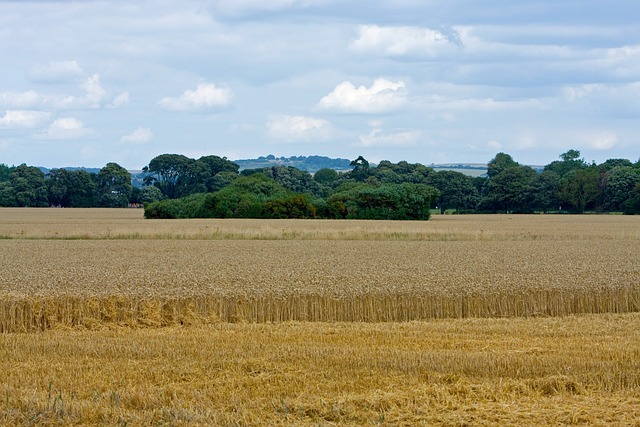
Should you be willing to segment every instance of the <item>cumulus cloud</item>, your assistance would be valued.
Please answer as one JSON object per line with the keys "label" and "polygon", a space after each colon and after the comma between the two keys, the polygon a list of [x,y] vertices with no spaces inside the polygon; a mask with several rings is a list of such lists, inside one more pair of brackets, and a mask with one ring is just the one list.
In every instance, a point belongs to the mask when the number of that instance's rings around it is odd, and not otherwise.
{"label": "cumulus cloud", "polygon": [[67,140],[78,139],[92,135],[94,132],[90,129],[85,127],[81,121],[73,117],[68,117],[66,118],[61,118],[54,121],[44,132],[39,135],[40,138],[54,140]]}
{"label": "cumulus cloud", "polygon": [[357,145],[361,147],[407,147],[416,146],[422,138],[421,132],[416,130],[407,130],[391,133],[384,133],[381,128],[375,127],[367,134],[359,136],[359,142]]}
{"label": "cumulus cloud", "polygon": [[46,83],[55,83],[64,82],[80,78],[84,72],[76,60],[64,61],[51,62],[45,65],[37,65],[28,70],[27,76],[31,81]]}
{"label": "cumulus cloud", "polygon": [[57,110],[89,108],[94,109],[100,108],[104,103],[107,94],[106,90],[102,87],[99,74],[94,74],[80,83],[79,87],[85,93],[80,96],[57,94],[42,94],[32,90],[21,92],[8,92],[0,93],[0,108],[13,109],[48,109]]}
{"label": "cumulus cloud", "polygon": [[33,128],[38,126],[42,122],[48,119],[51,113],[38,111],[20,110],[7,110],[2,118],[0,116],[0,128],[10,129]]}
{"label": "cumulus cloud", "polygon": [[319,106],[324,109],[358,113],[383,113],[393,111],[403,106],[406,102],[406,95],[405,84],[403,81],[393,82],[384,78],[380,78],[375,80],[372,86],[368,88],[364,86],[355,87],[351,82],[347,81],[338,84],[332,92],[325,96],[320,101]]}
{"label": "cumulus cloud", "polygon": [[81,84],[81,88],[85,90],[86,94],[84,98],[79,102],[88,104],[89,107],[94,108],[99,108],[101,105],[106,95],[106,91],[102,87],[100,81],[100,77],[98,74],[94,74]]}
{"label": "cumulus cloud", "polygon": [[232,97],[232,93],[230,89],[217,87],[213,84],[207,83],[200,83],[195,90],[186,90],[181,96],[176,98],[170,97],[166,97],[158,101],[158,105],[163,109],[171,111],[199,111],[219,107],[223,107],[229,104]]}
{"label": "cumulus cloud", "polygon": [[151,129],[147,128],[139,127],[132,132],[124,136],[120,140],[120,142],[128,144],[143,144],[148,142],[152,140],[154,135]]}
{"label": "cumulus cloud", "polygon": [[129,92],[125,91],[117,95],[112,101],[112,102],[107,105],[108,108],[118,108],[123,106],[129,103],[130,101],[130,96]]}
{"label": "cumulus cloud", "polygon": [[267,122],[267,132],[271,137],[281,139],[288,141],[306,141],[327,139],[332,132],[332,126],[330,122],[326,120],[318,118],[308,117],[298,115],[294,116],[288,115],[283,115],[273,118]]}
{"label": "cumulus cloud", "polygon": [[352,41],[349,47],[355,52],[380,54],[387,56],[402,56],[406,55],[424,57],[435,57],[455,50],[457,47],[453,40],[442,32],[422,27],[403,26],[387,27],[382,27],[375,25],[363,25],[358,28],[358,37]]}
{"label": "cumulus cloud", "polygon": [[17,109],[32,108],[36,106],[40,103],[41,99],[37,92],[32,90],[24,92],[8,92],[0,93],[0,108]]}
{"label": "cumulus cloud", "polygon": [[608,150],[613,148],[617,145],[618,141],[618,136],[613,132],[609,132],[606,131],[602,132],[598,132],[590,136],[589,141],[589,145],[591,149],[598,150]]}

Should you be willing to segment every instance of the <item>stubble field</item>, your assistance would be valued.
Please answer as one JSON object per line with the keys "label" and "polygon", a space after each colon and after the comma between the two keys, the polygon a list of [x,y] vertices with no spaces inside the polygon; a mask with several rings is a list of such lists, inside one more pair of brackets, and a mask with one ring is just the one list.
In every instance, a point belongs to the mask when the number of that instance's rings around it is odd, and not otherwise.
{"label": "stubble field", "polygon": [[144,221],[139,210],[0,209],[0,376],[0,421],[6,424],[341,425],[406,425],[423,424],[516,425],[557,424],[633,425],[640,416],[640,218],[614,216],[435,216],[428,222],[194,220]]}

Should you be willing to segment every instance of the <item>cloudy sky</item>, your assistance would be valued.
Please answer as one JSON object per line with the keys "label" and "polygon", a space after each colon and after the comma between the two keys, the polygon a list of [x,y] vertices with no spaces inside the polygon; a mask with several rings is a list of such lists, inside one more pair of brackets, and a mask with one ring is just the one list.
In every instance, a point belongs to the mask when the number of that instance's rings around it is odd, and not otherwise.
{"label": "cloudy sky", "polygon": [[581,151],[585,160],[601,162],[609,158],[640,158],[640,37],[637,0],[278,0],[146,0],[0,1],[0,163],[54,167],[75,166],[99,167],[114,161],[129,169],[140,169],[159,153],[180,153],[194,158],[211,154],[240,159],[272,154],[278,156],[317,155],[423,163],[486,162],[500,151],[525,164],[547,164],[572,147]]}

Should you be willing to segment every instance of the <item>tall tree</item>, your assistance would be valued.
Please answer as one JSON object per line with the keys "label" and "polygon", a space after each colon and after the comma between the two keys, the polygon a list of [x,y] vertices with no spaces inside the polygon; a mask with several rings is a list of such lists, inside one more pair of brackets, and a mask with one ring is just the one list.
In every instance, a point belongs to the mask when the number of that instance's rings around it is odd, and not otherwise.
{"label": "tall tree", "polygon": [[604,192],[605,199],[604,204],[605,209],[612,211],[622,211],[627,200],[632,197],[634,188],[640,181],[640,170],[627,166],[616,166],[606,174],[606,184]]}
{"label": "tall tree", "polygon": [[574,170],[586,168],[588,166],[584,160],[585,159],[580,158],[580,150],[571,149],[564,153],[559,156],[561,160],[552,162],[546,166],[545,166],[544,170],[548,170],[552,171],[556,173],[561,177]]}
{"label": "tall tree", "polygon": [[39,168],[22,164],[14,169],[10,175],[9,183],[12,189],[13,197],[15,201],[15,205],[21,207],[41,207],[48,206],[47,189],[44,173]]}
{"label": "tall tree", "polygon": [[519,166],[519,163],[515,162],[513,158],[508,154],[500,152],[494,158],[489,161],[487,170],[487,174],[490,179],[496,176],[502,172],[507,169],[512,168]]}
{"label": "tall tree", "polygon": [[500,172],[487,180],[486,193],[482,203],[485,209],[509,212],[527,213],[533,211],[532,186],[537,173],[529,166],[518,166],[504,169]]}
{"label": "tall tree", "polygon": [[109,163],[101,169],[96,178],[98,195],[98,202],[101,207],[127,207],[132,190],[131,181],[131,175],[127,170],[116,163]]}
{"label": "tall tree", "polygon": [[458,211],[467,211],[475,209],[480,199],[479,193],[473,182],[473,178],[456,171],[449,171],[445,170],[433,174],[430,184],[439,190],[440,194],[436,203],[442,214],[448,209],[454,209]]}
{"label": "tall tree", "polygon": [[590,168],[581,168],[572,170],[564,175],[560,182],[560,188],[558,194],[562,202],[568,204],[571,209],[579,213],[583,213],[587,207],[595,201],[599,192],[599,179],[600,175],[598,169],[590,166]]}

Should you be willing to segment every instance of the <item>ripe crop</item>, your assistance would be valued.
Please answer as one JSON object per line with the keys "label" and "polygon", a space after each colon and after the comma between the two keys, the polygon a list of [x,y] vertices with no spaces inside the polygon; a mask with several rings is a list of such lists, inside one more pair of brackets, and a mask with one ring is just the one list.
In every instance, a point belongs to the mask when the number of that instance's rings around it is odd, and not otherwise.
{"label": "ripe crop", "polygon": [[427,222],[196,220],[150,221],[137,210],[0,209],[0,425],[624,425],[636,425],[640,415],[640,218],[616,216],[435,216]]}
{"label": "ripe crop", "polygon": [[[640,312],[640,241],[637,217],[502,216],[436,217],[429,222],[285,221],[235,220],[154,221],[141,219],[139,211],[24,210],[28,215],[4,219],[0,232],[8,237],[0,241],[0,263],[3,273],[0,304],[0,331],[25,331],[51,328],[57,325],[95,327],[105,322],[144,326],[201,322],[360,321],[404,321],[442,318],[542,316],[599,313]],[[50,211],[58,215],[69,212],[69,216],[43,220]],[[2,210],[0,216],[15,215],[15,211]]]}

